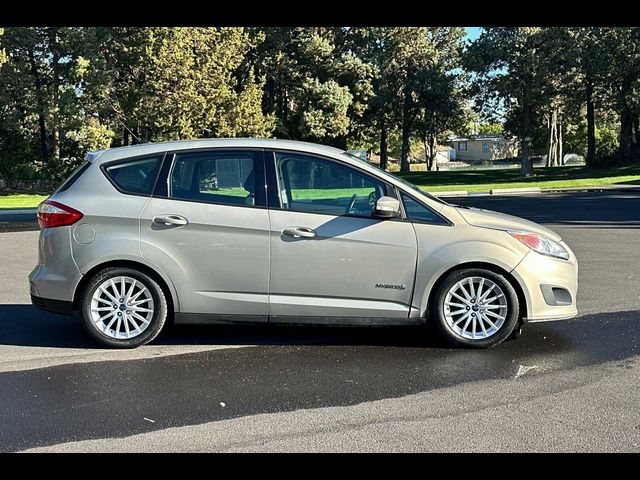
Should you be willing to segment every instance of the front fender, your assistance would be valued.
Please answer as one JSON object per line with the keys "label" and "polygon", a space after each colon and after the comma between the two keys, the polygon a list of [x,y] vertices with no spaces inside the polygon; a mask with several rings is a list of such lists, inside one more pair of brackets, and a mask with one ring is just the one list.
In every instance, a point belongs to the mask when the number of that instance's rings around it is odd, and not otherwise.
{"label": "front fender", "polygon": [[[434,242],[443,247],[433,249],[429,249],[429,236],[426,231],[418,235],[418,256],[416,272],[416,278],[412,306],[419,311],[422,318],[426,315],[430,294],[437,281],[449,270],[469,264],[478,263],[488,264],[499,268],[507,272],[513,271],[529,252],[528,248],[516,241],[510,242],[507,236],[495,238],[501,233],[494,230],[474,228],[475,239],[446,242]],[[457,227],[450,232],[458,237],[465,237],[467,232],[457,232]]]}

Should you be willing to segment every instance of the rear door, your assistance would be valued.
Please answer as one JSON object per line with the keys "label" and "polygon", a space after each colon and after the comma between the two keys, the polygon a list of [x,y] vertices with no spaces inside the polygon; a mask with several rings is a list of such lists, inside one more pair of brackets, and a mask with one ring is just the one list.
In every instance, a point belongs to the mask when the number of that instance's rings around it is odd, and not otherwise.
{"label": "rear door", "polygon": [[235,149],[210,149],[169,153],[163,165],[163,175],[158,182],[156,192],[142,212],[140,227],[142,255],[165,270],[174,283],[179,296],[181,314],[207,314],[225,316],[233,315],[234,320],[266,321],[268,298],[269,264],[269,218],[266,203],[263,150]]}
{"label": "rear door", "polygon": [[329,158],[296,152],[279,151],[266,155],[269,183],[270,198],[271,244],[271,261],[269,313],[275,320],[316,323],[367,323],[371,319],[407,319],[410,313],[417,254],[416,236],[411,222],[400,219],[382,220],[372,217],[371,212],[376,199],[383,195],[395,196],[394,188],[364,171]]}

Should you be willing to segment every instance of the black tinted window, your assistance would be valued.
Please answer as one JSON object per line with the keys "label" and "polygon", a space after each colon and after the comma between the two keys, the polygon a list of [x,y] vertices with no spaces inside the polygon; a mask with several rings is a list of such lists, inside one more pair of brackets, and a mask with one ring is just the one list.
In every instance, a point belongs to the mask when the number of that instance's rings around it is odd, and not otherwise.
{"label": "black tinted window", "polygon": [[157,156],[142,157],[113,164],[105,168],[106,173],[117,186],[126,193],[145,194],[151,194],[162,158],[162,154]]}
{"label": "black tinted window", "polygon": [[171,198],[219,204],[252,206],[256,206],[256,172],[259,167],[259,153],[254,151],[210,151],[208,152],[196,152],[176,154],[171,174],[170,193]]}
{"label": "black tinted window", "polygon": [[343,215],[370,216],[374,205],[377,199],[386,194],[386,187],[384,183],[356,169],[317,157],[291,153],[276,153],[277,173],[279,177],[281,203],[283,208],[305,212],[333,215]]}
{"label": "black tinted window", "polygon": [[89,162],[85,162],[77,168],[63,183],[58,189],[56,193],[62,192],[66,190],[73,185],[76,181],[87,169],[91,165]]}
{"label": "black tinted window", "polygon": [[433,211],[407,195],[403,193],[401,195],[403,201],[406,214],[408,219],[420,222],[431,223],[445,224],[447,223],[438,215]]}

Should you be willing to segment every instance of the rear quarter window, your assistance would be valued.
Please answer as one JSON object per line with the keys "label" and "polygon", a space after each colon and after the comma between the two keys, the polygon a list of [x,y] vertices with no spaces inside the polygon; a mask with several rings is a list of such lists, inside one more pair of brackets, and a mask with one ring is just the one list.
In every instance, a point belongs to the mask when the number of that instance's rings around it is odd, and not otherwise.
{"label": "rear quarter window", "polygon": [[55,193],[63,192],[71,187],[80,177],[88,168],[92,164],[86,161],[78,167],[61,185],[56,191]]}
{"label": "rear quarter window", "polygon": [[165,154],[141,157],[119,161],[103,166],[103,171],[112,183],[119,190],[125,193],[144,195],[150,195],[153,190],[162,159]]}

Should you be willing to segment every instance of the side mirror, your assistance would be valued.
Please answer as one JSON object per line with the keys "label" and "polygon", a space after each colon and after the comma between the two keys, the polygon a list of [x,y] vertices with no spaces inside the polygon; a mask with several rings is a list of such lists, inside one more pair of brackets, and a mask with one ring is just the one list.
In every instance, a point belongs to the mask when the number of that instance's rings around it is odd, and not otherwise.
{"label": "side mirror", "polygon": [[400,203],[397,199],[387,196],[381,196],[376,202],[372,212],[373,216],[386,219],[390,218],[394,218],[400,215]]}

